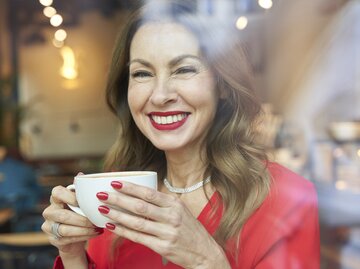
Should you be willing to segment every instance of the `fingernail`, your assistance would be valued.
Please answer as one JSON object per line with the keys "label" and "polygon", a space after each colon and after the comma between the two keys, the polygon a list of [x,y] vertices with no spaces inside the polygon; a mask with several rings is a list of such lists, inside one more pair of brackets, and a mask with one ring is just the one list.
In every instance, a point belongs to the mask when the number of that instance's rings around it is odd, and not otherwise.
{"label": "fingernail", "polygon": [[108,194],[104,192],[98,192],[96,195],[98,199],[103,200],[107,200],[108,198]]}
{"label": "fingernail", "polygon": [[123,185],[121,182],[117,181],[112,181],[111,184],[112,187],[116,189],[121,189]]}
{"label": "fingernail", "polygon": [[105,229],[98,227],[94,229],[96,233],[101,234],[105,231],[103,230]]}
{"label": "fingernail", "polygon": [[114,230],[116,227],[114,224],[110,223],[106,223],[106,228],[110,230]]}
{"label": "fingernail", "polygon": [[84,175],[84,173],[82,172],[80,172],[76,175]]}
{"label": "fingernail", "polygon": [[110,210],[107,206],[104,206],[102,205],[98,207],[98,211],[104,214],[108,214]]}

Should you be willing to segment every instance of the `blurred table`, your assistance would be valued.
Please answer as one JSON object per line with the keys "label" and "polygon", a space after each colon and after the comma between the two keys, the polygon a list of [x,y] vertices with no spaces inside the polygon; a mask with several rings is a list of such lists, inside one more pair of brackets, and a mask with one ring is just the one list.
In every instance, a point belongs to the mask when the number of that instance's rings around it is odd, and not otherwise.
{"label": "blurred table", "polygon": [[25,247],[32,246],[41,246],[48,245],[50,244],[48,240],[48,235],[42,232],[27,232],[25,233],[14,233],[0,234],[0,245],[2,244],[10,246],[21,246]]}
{"label": "blurred table", "polygon": [[53,261],[58,251],[49,243],[47,234],[40,232],[27,232],[25,233],[14,233],[0,234],[0,269],[47,269],[52,267]]}

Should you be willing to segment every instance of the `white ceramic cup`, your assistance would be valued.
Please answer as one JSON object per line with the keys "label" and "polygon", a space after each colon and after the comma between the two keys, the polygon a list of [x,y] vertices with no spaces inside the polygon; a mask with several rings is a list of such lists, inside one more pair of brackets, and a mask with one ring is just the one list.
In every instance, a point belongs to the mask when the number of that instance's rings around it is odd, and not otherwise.
{"label": "white ceramic cup", "polygon": [[112,221],[110,219],[104,216],[98,211],[98,207],[104,204],[95,196],[99,192],[116,192],[111,185],[111,181],[122,181],[144,186],[154,189],[157,189],[157,173],[149,171],[131,171],[127,172],[114,172],[91,174],[81,175],[75,176],[74,183],[66,187],[69,189],[75,191],[77,200],[79,207],[68,205],[73,211],[88,218],[92,223],[98,227],[105,227],[105,224]]}

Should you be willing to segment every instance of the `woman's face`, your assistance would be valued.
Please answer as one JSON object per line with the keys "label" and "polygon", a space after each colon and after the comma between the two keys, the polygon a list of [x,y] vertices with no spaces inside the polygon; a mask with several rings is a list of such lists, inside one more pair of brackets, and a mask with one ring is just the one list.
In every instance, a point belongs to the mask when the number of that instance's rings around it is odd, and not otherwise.
{"label": "woman's face", "polygon": [[181,25],[173,23],[154,23],[145,24],[137,31],[131,43],[130,52],[128,101],[132,116],[139,129],[152,143],[156,147],[165,151],[170,151],[186,149],[196,149],[204,139],[215,115],[218,99],[214,76],[202,58],[198,40],[193,34]]}

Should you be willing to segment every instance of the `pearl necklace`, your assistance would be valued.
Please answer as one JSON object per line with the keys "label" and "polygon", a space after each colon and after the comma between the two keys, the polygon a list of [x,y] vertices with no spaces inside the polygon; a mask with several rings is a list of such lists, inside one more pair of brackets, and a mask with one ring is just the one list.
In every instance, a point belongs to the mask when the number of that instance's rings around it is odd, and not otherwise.
{"label": "pearl necklace", "polygon": [[210,182],[211,180],[210,176],[204,180],[197,183],[189,187],[184,188],[180,188],[171,186],[167,179],[165,177],[163,181],[165,186],[170,192],[175,193],[181,193],[179,194],[189,193],[196,190],[200,188],[204,185]]}

